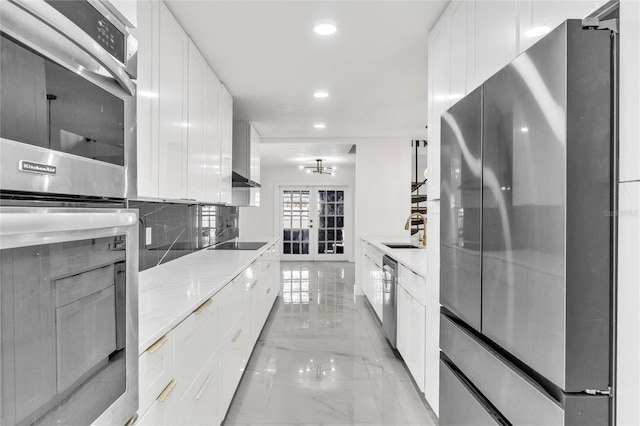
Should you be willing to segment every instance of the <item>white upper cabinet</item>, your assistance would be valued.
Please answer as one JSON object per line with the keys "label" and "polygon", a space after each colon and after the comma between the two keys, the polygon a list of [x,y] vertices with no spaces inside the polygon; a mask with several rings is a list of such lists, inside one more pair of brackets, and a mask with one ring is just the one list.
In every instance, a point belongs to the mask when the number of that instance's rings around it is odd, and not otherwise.
{"label": "white upper cabinet", "polygon": [[476,1],[472,9],[474,9],[470,16],[474,25],[473,32],[475,42],[473,60],[474,75],[471,81],[471,87],[467,88],[469,92],[479,85],[517,56],[517,9],[515,0],[494,0],[492,1]]}
{"label": "white upper cabinet", "polygon": [[232,204],[232,165],[233,121],[233,99],[225,86],[221,83],[220,94],[220,154],[221,158],[220,167],[220,202],[227,204]]}
{"label": "white upper cabinet", "polygon": [[159,42],[159,23],[160,3],[153,0],[141,0],[137,2],[138,12],[138,27],[133,33],[138,41],[138,57],[137,130],[137,185],[139,198],[157,198],[159,186],[158,161],[158,82],[159,66],[158,62]]}
{"label": "white upper cabinet", "polygon": [[206,130],[205,105],[207,81],[209,67],[199,51],[191,40],[189,40],[188,79],[188,142],[187,147],[188,161],[188,198],[195,200],[204,200],[207,183],[207,179]]}
{"label": "white upper cabinet", "polygon": [[231,188],[233,105],[232,97],[223,86],[198,49],[163,3],[151,0],[141,0],[137,3],[138,27],[134,33],[139,42],[138,83],[137,169],[138,199],[149,199],[187,200],[208,203],[231,203]]}
{"label": "white upper cabinet", "polygon": [[581,0],[573,1],[556,1],[551,8],[547,2],[533,1],[528,1],[523,4],[518,3],[519,27],[519,52],[523,52],[540,39],[546,34],[545,29],[551,30],[569,18],[580,19],[588,15],[593,11],[604,4],[607,1]]}
{"label": "white upper cabinet", "polygon": [[429,84],[428,107],[429,114],[428,131],[428,167],[427,196],[429,200],[440,199],[440,116],[448,108],[450,92],[450,60],[451,56],[450,45],[450,20],[441,20],[431,32],[429,40],[429,51],[428,74]]}
{"label": "white upper cabinet", "polygon": [[205,98],[204,109],[205,127],[206,183],[203,201],[210,203],[217,203],[221,202],[220,188],[221,172],[221,142],[220,138],[221,112],[221,84],[219,80],[212,70],[208,67],[205,83]]}
{"label": "white upper cabinet", "polygon": [[250,125],[250,156],[249,160],[250,176],[253,181],[260,184],[261,179],[260,174],[261,142],[261,137],[253,125]]}
{"label": "white upper cabinet", "polygon": [[187,183],[188,151],[187,147],[188,133],[188,52],[189,41],[188,36],[164,4],[161,2],[159,32],[160,38],[159,67],[159,197],[167,199],[183,199],[188,198]]}

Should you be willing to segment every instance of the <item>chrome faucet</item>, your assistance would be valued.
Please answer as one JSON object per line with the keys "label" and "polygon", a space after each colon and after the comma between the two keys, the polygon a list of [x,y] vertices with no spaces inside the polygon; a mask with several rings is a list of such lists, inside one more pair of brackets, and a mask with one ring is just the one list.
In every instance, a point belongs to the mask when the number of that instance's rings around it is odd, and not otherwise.
{"label": "chrome faucet", "polygon": [[426,236],[427,220],[425,216],[421,213],[417,212],[412,212],[408,217],[406,222],[405,225],[405,230],[409,230],[410,225],[412,217],[415,216],[419,217],[422,219],[424,226],[424,232],[422,237],[419,236],[418,240],[426,247]]}

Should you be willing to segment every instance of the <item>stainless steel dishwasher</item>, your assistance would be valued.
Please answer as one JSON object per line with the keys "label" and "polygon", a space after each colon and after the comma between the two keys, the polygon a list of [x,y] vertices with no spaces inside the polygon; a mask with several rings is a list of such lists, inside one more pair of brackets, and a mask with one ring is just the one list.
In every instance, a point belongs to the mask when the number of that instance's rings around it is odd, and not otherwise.
{"label": "stainless steel dishwasher", "polygon": [[387,339],[392,347],[396,349],[396,321],[397,317],[396,302],[397,279],[398,273],[398,262],[389,256],[385,255],[383,257],[383,313],[382,317],[383,329]]}

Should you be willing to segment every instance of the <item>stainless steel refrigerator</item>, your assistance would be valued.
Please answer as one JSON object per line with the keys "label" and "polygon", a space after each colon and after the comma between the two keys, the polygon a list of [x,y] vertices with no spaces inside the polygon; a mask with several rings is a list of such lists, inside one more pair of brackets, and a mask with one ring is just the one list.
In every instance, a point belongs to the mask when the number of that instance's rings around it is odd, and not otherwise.
{"label": "stainless steel refrigerator", "polygon": [[512,424],[517,425],[604,425],[610,423],[612,267],[612,190],[613,62],[611,32],[585,29],[578,19],[563,23],[442,115],[441,184],[441,305],[440,425]]}

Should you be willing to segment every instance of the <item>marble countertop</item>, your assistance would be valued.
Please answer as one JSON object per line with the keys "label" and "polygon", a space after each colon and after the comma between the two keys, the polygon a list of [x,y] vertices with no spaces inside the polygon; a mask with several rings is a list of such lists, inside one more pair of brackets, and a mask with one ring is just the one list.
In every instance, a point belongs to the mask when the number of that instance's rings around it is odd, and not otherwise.
{"label": "marble countertop", "polygon": [[390,256],[417,274],[425,278],[426,278],[427,266],[427,247],[416,249],[393,249],[386,246],[382,243],[391,243],[412,244],[417,245],[418,243],[411,240],[411,238],[407,236],[401,237],[362,237],[362,240],[371,244],[382,252]]}
{"label": "marble countertop", "polygon": [[141,272],[138,279],[139,293],[139,315],[139,354],[185,319],[192,311],[209,298],[218,292],[233,278],[240,273],[278,241],[275,236],[265,238],[252,238],[251,241],[264,241],[266,245],[257,250],[210,250],[204,249]]}

